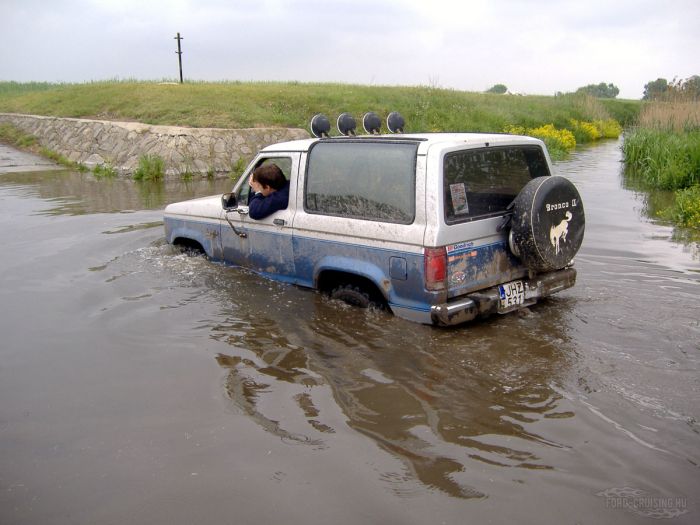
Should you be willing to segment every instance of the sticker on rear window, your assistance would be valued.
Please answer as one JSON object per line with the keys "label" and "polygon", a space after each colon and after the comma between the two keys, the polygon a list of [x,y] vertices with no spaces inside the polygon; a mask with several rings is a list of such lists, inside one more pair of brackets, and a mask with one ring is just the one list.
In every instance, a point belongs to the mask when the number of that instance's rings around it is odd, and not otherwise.
{"label": "sticker on rear window", "polygon": [[457,183],[449,185],[454,214],[468,214],[469,212],[468,204],[467,200],[465,184],[463,183]]}

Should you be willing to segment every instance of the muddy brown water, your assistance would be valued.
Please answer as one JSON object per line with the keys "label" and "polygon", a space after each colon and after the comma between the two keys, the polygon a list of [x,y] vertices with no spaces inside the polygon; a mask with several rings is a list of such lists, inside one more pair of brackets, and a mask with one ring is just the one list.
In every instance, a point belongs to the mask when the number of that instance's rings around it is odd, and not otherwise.
{"label": "muddy brown water", "polygon": [[227,181],[146,185],[125,181],[96,181],[90,175],[61,171],[0,172],[0,524],[361,523],[635,523],[666,519],[674,523],[698,523],[700,512],[700,255],[697,243],[677,241],[671,229],[645,218],[646,196],[623,187],[618,142],[581,150],[555,168],[578,185],[587,211],[587,236],[577,260],[578,286],[526,311],[446,330],[417,325],[380,312],[367,312],[337,304],[316,293],[266,280],[249,272],[180,253],[164,243],[161,216],[165,203],[228,190]]}

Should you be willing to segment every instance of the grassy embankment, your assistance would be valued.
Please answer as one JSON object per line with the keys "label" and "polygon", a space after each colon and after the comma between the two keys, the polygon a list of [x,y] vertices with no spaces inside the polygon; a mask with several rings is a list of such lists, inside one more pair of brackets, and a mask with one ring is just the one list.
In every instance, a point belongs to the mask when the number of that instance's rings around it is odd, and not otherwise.
{"label": "grassy embankment", "polygon": [[623,149],[625,160],[628,166],[627,177],[646,188],[656,188],[674,191],[675,198],[673,204],[659,211],[660,216],[682,226],[700,229],[700,101],[677,99],[653,101],[643,106],[637,125],[626,134]]}
{"label": "grassy embankment", "polygon": [[56,116],[138,121],[143,123],[200,127],[240,128],[270,126],[307,128],[311,116],[320,112],[332,118],[346,111],[358,117],[370,110],[385,115],[394,110],[400,111],[406,119],[406,132],[469,131],[525,133],[541,137],[547,144],[554,159],[563,156],[578,143],[619,135],[621,127],[633,121],[640,105],[638,101],[600,100],[585,95],[543,96],[516,96],[473,93],[430,87],[366,86],[343,84],[327,84],[263,82],[194,82],[182,84],[127,81],[109,81],[74,84],[0,82],[0,112],[23,113]]}

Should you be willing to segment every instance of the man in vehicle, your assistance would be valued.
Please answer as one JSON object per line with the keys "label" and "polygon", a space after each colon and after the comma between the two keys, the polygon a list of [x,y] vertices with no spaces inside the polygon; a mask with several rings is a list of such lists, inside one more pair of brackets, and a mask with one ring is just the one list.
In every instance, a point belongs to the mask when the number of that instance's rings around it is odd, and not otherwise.
{"label": "man in vehicle", "polygon": [[249,218],[257,220],[262,219],[277,211],[287,208],[289,197],[289,181],[286,180],[280,168],[274,164],[266,164],[255,169],[250,178],[249,183],[254,193],[249,200]]}

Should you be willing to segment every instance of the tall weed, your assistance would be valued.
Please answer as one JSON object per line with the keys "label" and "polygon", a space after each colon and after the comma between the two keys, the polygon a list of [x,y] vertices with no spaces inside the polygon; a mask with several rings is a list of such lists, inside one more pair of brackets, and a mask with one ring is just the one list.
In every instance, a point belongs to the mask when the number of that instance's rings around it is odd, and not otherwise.
{"label": "tall weed", "polygon": [[156,155],[144,155],[139,158],[138,166],[133,175],[133,180],[148,181],[159,181],[163,179],[165,174],[164,167],[164,162],[162,158]]}
{"label": "tall weed", "polygon": [[682,189],[700,183],[700,130],[687,133],[675,133],[653,129],[638,128],[624,138],[623,149],[624,157],[632,175],[652,187],[673,190]]}
{"label": "tall weed", "polygon": [[700,101],[681,100],[661,100],[648,103],[643,106],[639,118],[638,125],[643,128],[681,133],[690,131],[700,129]]}
{"label": "tall weed", "polygon": [[700,228],[700,102],[677,97],[668,97],[644,105],[640,116],[638,126],[625,136],[623,151],[629,175],[652,187],[675,190],[675,204],[664,214],[678,224],[688,227]]}

